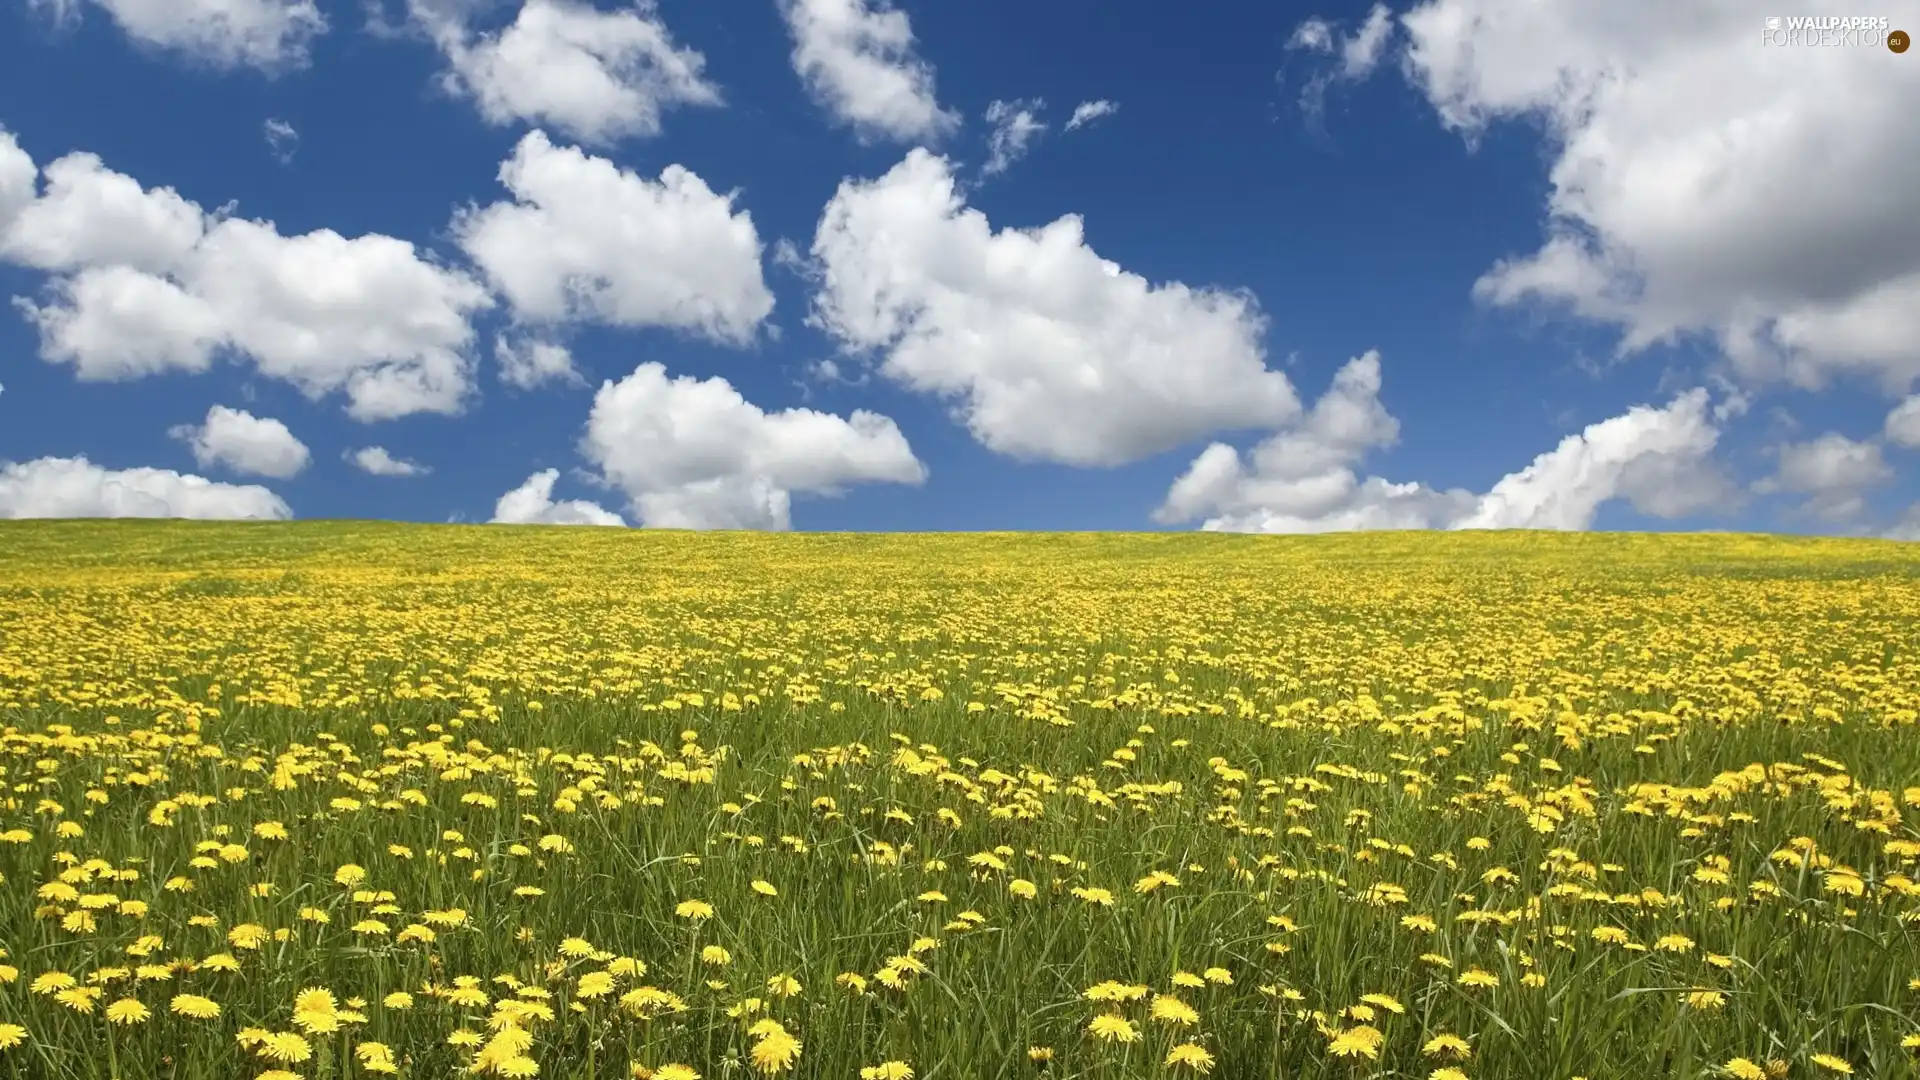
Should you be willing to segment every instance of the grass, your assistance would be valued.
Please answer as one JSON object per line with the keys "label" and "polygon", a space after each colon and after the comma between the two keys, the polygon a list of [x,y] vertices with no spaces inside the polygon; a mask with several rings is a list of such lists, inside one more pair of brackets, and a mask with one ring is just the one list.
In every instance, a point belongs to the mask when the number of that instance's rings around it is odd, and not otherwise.
{"label": "grass", "polygon": [[0,1045],[0,1075],[44,1079],[492,1075],[713,1077],[1092,1077],[1429,1077],[1454,1068],[1473,1080],[1914,1074],[1916,967],[1920,672],[1915,548],[1884,542],[1698,535],[1392,534],[1305,538],[1140,535],[780,536],[337,523],[34,522],[0,525]]}

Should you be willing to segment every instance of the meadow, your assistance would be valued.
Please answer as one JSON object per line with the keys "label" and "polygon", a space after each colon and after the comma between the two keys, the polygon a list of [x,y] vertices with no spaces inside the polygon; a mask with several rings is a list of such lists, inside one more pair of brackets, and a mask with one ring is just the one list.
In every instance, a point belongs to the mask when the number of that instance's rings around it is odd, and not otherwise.
{"label": "meadow", "polygon": [[1163,1077],[1517,1080],[1914,1076],[1920,1035],[1920,759],[1920,546],[1868,541],[1707,536],[1483,534],[1309,537],[756,535],[333,523],[0,522],[0,1077],[58,1080],[527,1077],[943,1079]]}

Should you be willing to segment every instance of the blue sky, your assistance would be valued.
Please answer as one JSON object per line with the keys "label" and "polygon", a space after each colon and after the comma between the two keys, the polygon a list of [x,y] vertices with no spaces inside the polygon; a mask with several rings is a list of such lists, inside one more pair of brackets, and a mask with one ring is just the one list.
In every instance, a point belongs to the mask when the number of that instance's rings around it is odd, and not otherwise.
{"label": "blue sky", "polygon": [[[831,530],[1489,527],[1716,529],[1914,535],[1920,404],[1904,405],[1920,366],[1920,136],[1900,112],[1920,103],[1920,59],[1861,39],[1770,46],[1748,3],[1702,3],[1684,27],[1654,0],[1623,2],[1603,21],[1581,0],[1315,4],[818,0],[635,4],[597,0],[230,0],[0,0],[0,293],[19,298],[0,319],[0,517],[141,514],[563,521]],[[1806,10],[1920,25],[1920,4]],[[348,456],[375,446],[419,473],[375,476]],[[1074,214],[1084,232],[1022,238]],[[500,177],[514,159],[526,166],[517,194]],[[1069,130],[1076,105],[1110,107]]]}

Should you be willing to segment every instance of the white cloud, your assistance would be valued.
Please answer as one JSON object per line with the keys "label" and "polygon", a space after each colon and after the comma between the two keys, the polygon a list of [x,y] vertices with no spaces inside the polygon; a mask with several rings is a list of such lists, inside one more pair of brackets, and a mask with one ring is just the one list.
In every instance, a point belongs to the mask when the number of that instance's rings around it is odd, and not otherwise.
{"label": "white cloud", "polygon": [[984,446],[1014,457],[1082,465],[1113,465],[1142,459],[1215,431],[1276,427],[1294,416],[1300,405],[1284,374],[1266,368],[1260,341],[1266,324],[1255,300],[1246,293],[1168,283],[1157,286],[1097,255],[1085,242],[1080,217],[1066,216],[1038,229],[994,229],[983,214],[964,205],[946,160],[917,148],[877,181],[845,180],[822,214],[812,246],[820,284],[810,321],[835,336],[853,353],[882,354],[881,374],[909,388],[955,400],[957,415]]}
{"label": "white cloud", "polygon": [[[176,52],[193,60],[221,68],[251,67],[270,73],[307,65],[312,40],[327,31],[328,24],[313,0],[92,0],[93,6],[103,9],[128,37],[145,46]],[[28,0],[30,5],[50,10],[58,21],[68,24],[80,18],[81,0]]]}
{"label": "white cloud", "polygon": [[542,131],[528,132],[499,170],[499,178],[516,199],[462,211],[452,223],[457,241],[511,305],[517,320],[540,323],[580,320],[625,327],[669,327],[732,344],[748,344],[775,303],[760,270],[761,246],[749,212],[732,208],[732,196],[715,193],[696,174],[678,165],[668,165],[655,182],[574,147],[555,146]]}
{"label": "white cloud", "polygon": [[1002,173],[1027,152],[1032,142],[1047,130],[1047,125],[1036,117],[1043,104],[1039,99],[1026,100],[993,100],[986,111],[985,118],[992,127],[989,136],[989,159],[983,167],[984,175],[995,175]]}
{"label": "white cloud", "polygon": [[1908,508],[1899,521],[1891,528],[1881,534],[1883,538],[1902,541],[1920,541],[1920,503],[1916,503]]}
{"label": "white cloud", "polygon": [[1102,99],[1082,102],[1076,106],[1065,126],[1065,130],[1071,131],[1087,125],[1118,111],[1118,102]]}
{"label": "white cloud", "polygon": [[1897,445],[1909,448],[1920,448],[1920,393],[1906,398],[1889,413],[1885,420],[1884,431],[1886,438]]}
{"label": "white cloud", "polygon": [[1365,79],[1374,71],[1383,55],[1394,25],[1387,5],[1375,3],[1358,29],[1350,35],[1342,35],[1326,18],[1310,17],[1298,25],[1286,44],[1286,48],[1338,56],[1338,63],[1329,70],[1318,73],[1307,80],[1301,91],[1300,104],[1310,120],[1317,123],[1323,114],[1326,90],[1335,82],[1357,82]]}
{"label": "white cloud", "polygon": [[1398,438],[1398,423],[1377,400],[1381,379],[1378,353],[1372,351],[1343,365],[1327,392],[1296,422],[1256,446],[1246,464],[1227,443],[1210,444],[1174,484],[1154,519],[1171,524],[1213,514],[1202,527],[1213,531],[1312,532],[1363,529],[1434,527],[1471,509],[1474,499],[1465,492],[1436,492],[1415,484],[1392,484],[1373,477],[1360,479],[1353,470],[1370,450],[1391,445]]}
{"label": "white cloud", "polygon": [[1376,3],[1370,10],[1360,29],[1341,44],[1341,73],[1343,77],[1355,80],[1363,79],[1373,71],[1382,56],[1393,27],[1390,10],[1385,4]]}
{"label": "white cloud", "polygon": [[198,476],[151,468],[108,470],[81,458],[46,457],[24,463],[0,463],[0,518],[163,517],[211,519],[287,519],[293,515],[286,503],[263,486],[217,483]]}
{"label": "white cloud", "polygon": [[298,474],[310,461],[310,451],[280,420],[255,417],[251,413],[214,404],[200,425],[179,425],[169,430],[170,436],[188,443],[198,464],[203,468],[222,466],[236,472],[286,479]]}
{"label": "white cloud", "polygon": [[17,136],[0,126],[0,236],[4,236],[20,210],[33,202],[37,195],[37,167],[25,150],[19,146]]}
{"label": "white cloud", "polygon": [[1302,49],[1313,52],[1328,53],[1334,51],[1335,32],[1331,23],[1323,17],[1311,16],[1301,22],[1290,36],[1286,45],[1287,49]]}
{"label": "white cloud", "polygon": [[371,475],[386,477],[408,477],[424,475],[432,471],[429,467],[409,460],[395,457],[382,446],[369,446],[345,454],[346,459],[356,467]]}
{"label": "white cloud", "polygon": [[1853,440],[1832,431],[1812,439],[1780,446],[1777,472],[1753,486],[1762,494],[1782,492],[1807,496],[1806,509],[1817,516],[1839,522],[1857,518],[1866,510],[1865,491],[1892,479],[1892,470],[1886,465],[1879,443]]}
{"label": "white cloud", "polygon": [[558,469],[547,469],[533,474],[519,487],[499,497],[490,523],[607,526],[624,526],[625,522],[619,515],[586,500],[553,501],[551,492],[558,477]]}
{"label": "white cloud", "polygon": [[960,115],[939,105],[935,97],[933,67],[917,55],[908,17],[888,0],[776,0],[794,42],[792,65],[815,98],[841,122],[850,125],[862,139],[888,138],[901,141],[935,140],[959,128]]}
{"label": "white cloud", "polygon": [[921,483],[927,474],[892,419],[861,409],[846,418],[798,407],[771,414],[748,402],[724,379],[669,378],[661,364],[648,362],[621,381],[604,383],[596,396],[581,449],[609,482],[625,491],[640,522],[648,527],[788,529],[792,494],[836,495],[847,485],[866,482]]}
{"label": "white cloud", "polygon": [[1458,523],[1461,528],[1538,528],[1575,530],[1589,528],[1600,506],[1615,499],[1624,499],[1638,511],[1660,517],[1675,517],[1728,504],[1735,496],[1709,456],[1720,436],[1709,415],[1709,394],[1702,388],[1678,396],[1667,407],[1634,406],[1627,413],[1588,425],[1581,433],[1566,436],[1555,450],[1541,454],[1525,468],[1501,479],[1479,502],[1474,512]]}
{"label": "white cloud", "polygon": [[483,118],[496,126],[520,122],[554,127],[579,140],[595,144],[658,134],[665,110],[684,105],[720,105],[720,91],[703,76],[704,58],[697,50],[676,45],[652,0],[637,0],[619,11],[602,11],[581,0],[525,0],[512,24],[493,32],[477,32],[471,23],[475,5],[411,1],[412,17],[436,42],[449,64],[441,82],[450,93],[471,98]]}
{"label": "white cloud", "polygon": [[1303,417],[1256,446],[1246,461],[1227,443],[1210,445],[1173,484],[1154,519],[1169,524],[1205,517],[1204,530],[1256,532],[1319,532],[1364,529],[1484,528],[1587,529],[1604,503],[1623,498],[1642,512],[1668,518],[1731,504],[1735,493],[1709,457],[1718,437],[1707,415],[1708,396],[1702,390],[1689,391],[1661,410],[1643,406],[1591,425],[1478,496],[1463,489],[1437,490],[1416,482],[1396,483],[1355,472],[1367,453],[1397,441],[1399,425],[1378,400],[1381,379],[1378,353],[1370,352],[1345,364],[1328,390]]}
{"label": "white cloud", "polygon": [[148,189],[87,153],[68,154],[45,167],[45,192],[21,206],[17,191],[18,160],[0,144],[0,200],[14,203],[10,223],[0,206],[0,259],[46,272],[51,276],[43,299],[15,298],[15,304],[40,332],[42,359],[71,364],[82,380],[131,379],[168,370],[204,371],[221,355],[244,356],[264,375],[288,381],[314,399],[344,389],[350,415],[371,421],[421,412],[458,413],[471,386],[470,314],[492,304],[484,288],[459,272],[435,265],[407,242],[377,233],[350,239],[328,229],[284,237],[272,223],[208,213],[170,188]]}
{"label": "white cloud", "polygon": [[1897,391],[1920,374],[1920,185],[1895,180],[1920,174],[1920,128],[1910,122],[1909,105],[1920,98],[1920,66],[1878,47],[1769,47],[1755,8],[1737,0],[1672,5],[1662,0],[1544,0],[1517,6],[1504,0],[1428,0],[1405,15],[1407,72],[1449,125],[1471,139],[1502,118],[1536,118],[1545,126],[1553,155],[1546,241],[1536,253],[1499,262],[1480,282],[1477,294],[1497,304],[1546,301],[1622,329],[1621,350],[1628,353],[1692,333],[1710,334],[1747,382],[1788,378],[1810,388],[1843,371],[1871,375]]}
{"label": "white cloud", "polygon": [[271,153],[282,164],[290,163],[298,148],[299,137],[297,132],[291,124],[282,120],[269,118],[263,124],[263,135]]}
{"label": "white cloud", "polygon": [[495,351],[501,381],[520,389],[532,389],[550,381],[559,381],[572,385],[585,386],[585,381],[575,366],[570,350],[562,344],[535,338],[516,339],[501,335],[496,338]]}

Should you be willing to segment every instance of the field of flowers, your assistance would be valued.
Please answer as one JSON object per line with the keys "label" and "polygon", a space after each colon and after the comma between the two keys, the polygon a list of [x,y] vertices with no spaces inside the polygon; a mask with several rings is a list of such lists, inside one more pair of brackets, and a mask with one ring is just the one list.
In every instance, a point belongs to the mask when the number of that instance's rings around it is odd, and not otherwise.
{"label": "field of flowers", "polygon": [[0,1073],[35,1080],[396,1077],[730,1078],[1303,1077],[1507,1080],[1913,1076],[1920,1031],[1920,547],[1863,541],[1573,535],[1169,536],[777,536],[319,523],[45,522],[0,525]]}

